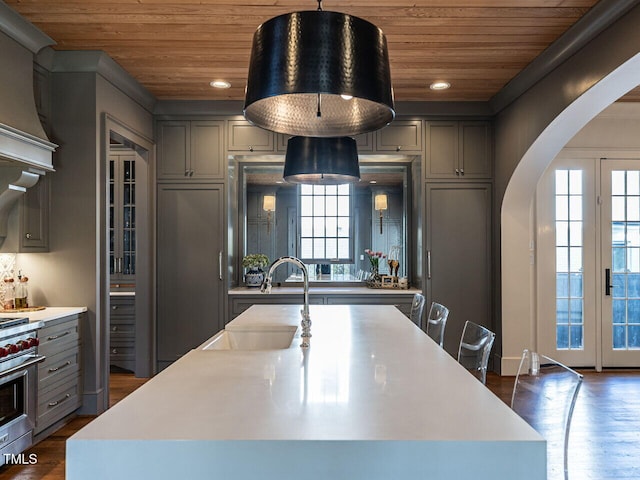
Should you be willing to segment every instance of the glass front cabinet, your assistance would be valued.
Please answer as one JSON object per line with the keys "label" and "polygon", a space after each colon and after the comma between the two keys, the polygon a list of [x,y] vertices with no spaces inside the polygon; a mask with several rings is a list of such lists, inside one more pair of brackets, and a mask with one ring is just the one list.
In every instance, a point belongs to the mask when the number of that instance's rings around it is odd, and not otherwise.
{"label": "glass front cabinet", "polygon": [[112,285],[116,284],[122,287],[135,286],[136,257],[136,210],[135,206],[136,180],[136,155],[133,150],[122,147],[112,146],[109,159],[109,266]]}

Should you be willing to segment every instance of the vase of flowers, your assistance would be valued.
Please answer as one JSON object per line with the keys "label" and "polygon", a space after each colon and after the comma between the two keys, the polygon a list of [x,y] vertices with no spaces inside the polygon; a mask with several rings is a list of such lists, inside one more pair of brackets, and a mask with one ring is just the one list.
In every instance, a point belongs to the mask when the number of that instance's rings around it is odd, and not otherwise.
{"label": "vase of flowers", "polygon": [[248,270],[245,274],[245,284],[250,287],[259,287],[264,280],[265,274],[262,268],[267,266],[269,264],[269,260],[266,255],[258,253],[259,254],[249,254],[244,257],[242,261],[242,266]]}
{"label": "vase of flowers", "polygon": [[381,279],[379,272],[379,265],[380,259],[384,259],[387,257],[381,252],[375,252],[369,249],[365,249],[365,253],[366,253],[369,259],[370,263],[370,275],[368,281],[371,283],[380,283]]}

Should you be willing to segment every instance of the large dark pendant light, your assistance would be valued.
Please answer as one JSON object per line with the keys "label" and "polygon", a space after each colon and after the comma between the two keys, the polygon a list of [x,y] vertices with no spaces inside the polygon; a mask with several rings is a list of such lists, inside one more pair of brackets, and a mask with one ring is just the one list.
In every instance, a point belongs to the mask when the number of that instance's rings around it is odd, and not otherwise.
{"label": "large dark pendant light", "polygon": [[318,10],[296,12],[275,17],[260,25],[254,35],[249,68],[244,110],[245,117],[252,123],[266,129],[285,134],[312,137],[334,137],[351,136],[379,129],[390,123],[395,116],[386,39],[382,31],[370,22],[350,15],[321,10],[320,1]]}
{"label": "large dark pendant light", "polygon": [[356,141],[349,137],[330,138],[306,137],[295,136],[288,140],[283,177],[286,182],[308,184],[341,184],[359,182],[360,176]]}

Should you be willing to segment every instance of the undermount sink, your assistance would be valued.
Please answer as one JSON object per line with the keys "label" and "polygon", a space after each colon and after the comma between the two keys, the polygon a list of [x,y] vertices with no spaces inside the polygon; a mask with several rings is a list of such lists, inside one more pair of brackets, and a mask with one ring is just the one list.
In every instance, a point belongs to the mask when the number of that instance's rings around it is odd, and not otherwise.
{"label": "undermount sink", "polygon": [[298,328],[297,326],[281,325],[272,326],[265,326],[228,330],[223,330],[213,337],[210,342],[203,346],[201,350],[267,350],[286,349],[291,347]]}

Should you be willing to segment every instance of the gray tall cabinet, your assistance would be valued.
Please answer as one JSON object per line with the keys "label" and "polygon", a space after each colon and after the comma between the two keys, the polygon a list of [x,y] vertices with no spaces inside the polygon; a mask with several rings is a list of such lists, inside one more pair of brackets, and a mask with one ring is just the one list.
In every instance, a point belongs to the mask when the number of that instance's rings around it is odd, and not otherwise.
{"label": "gray tall cabinet", "polygon": [[224,327],[224,304],[225,292],[224,271],[225,193],[223,152],[224,144],[224,121],[206,121],[157,121],[158,156],[157,219],[157,366],[161,370]]}
{"label": "gray tall cabinet", "polygon": [[424,264],[425,291],[428,302],[434,301],[447,305],[450,309],[445,336],[445,348],[451,355],[456,355],[464,323],[469,320],[495,330],[491,317],[492,279],[491,257],[492,207],[492,139],[490,123],[483,121],[447,121],[425,121],[426,134],[424,192],[425,251]]}

